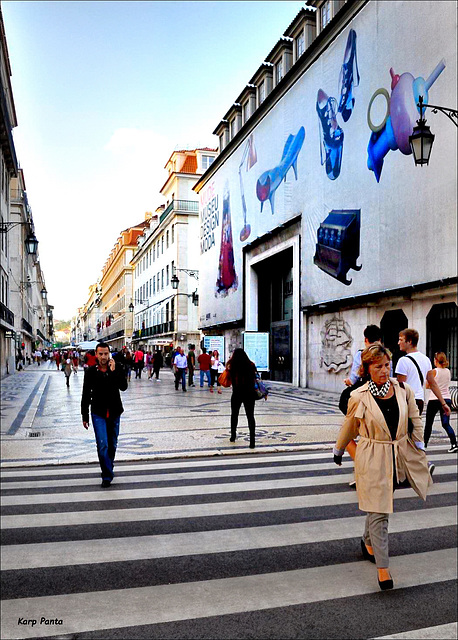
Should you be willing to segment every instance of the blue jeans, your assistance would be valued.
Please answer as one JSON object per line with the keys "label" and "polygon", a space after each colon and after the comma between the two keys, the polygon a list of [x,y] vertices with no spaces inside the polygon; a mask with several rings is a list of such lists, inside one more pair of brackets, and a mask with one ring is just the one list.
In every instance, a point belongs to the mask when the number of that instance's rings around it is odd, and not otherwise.
{"label": "blue jeans", "polygon": [[208,384],[209,387],[211,383],[210,370],[200,370],[200,387],[203,387],[204,385],[204,375],[206,375]]}
{"label": "blue jeans", "polygon": [[102,480],[112,481],[114,475],[113,470],[119,432],[120,421],[120,417],[112,418],[103,418],[91,413],[92,420],[97,446],[98,457],[102,473]]}
{"label": "blue jeans", "polygon": [[177,370],[175,374],[175,388],[177,391],[181,380],[182,390],[186,390],[186,369],[184,368],[177,368]]}
{"label": "blue jeans", "polygon": [[[438,399],[433,399],[428,401],[426,416],[426,420],[424,432],[424,440],[425,446],[427,446],[432,432],[433,423],[438,410],[440,413],[441,423],[443,428],[446,432],[450,440],[451,445],[456,445],[457,441],[454,431],[450,424],[449,417],[443,411],[441,403]],[[451,408],[451,399],[445,399],[446,404]]]}

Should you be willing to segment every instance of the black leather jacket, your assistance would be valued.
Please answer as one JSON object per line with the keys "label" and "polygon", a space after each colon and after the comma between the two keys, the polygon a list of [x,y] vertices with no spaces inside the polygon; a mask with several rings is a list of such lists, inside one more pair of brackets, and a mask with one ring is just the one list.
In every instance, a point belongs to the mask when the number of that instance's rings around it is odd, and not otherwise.
{"label": "black leather jacket", "polygon": [[127,380],[125,374],[124,367],[117,362],[114,371],[101,372],[97,366],[88,367],[85,371],[83,389],[81,403],[81,410],[83,422],[89,422],[89,406],[91,406],[91,413],[104,418],[108,415],[113,418],[119,417],[124,411],[119,392],[127,389]]}

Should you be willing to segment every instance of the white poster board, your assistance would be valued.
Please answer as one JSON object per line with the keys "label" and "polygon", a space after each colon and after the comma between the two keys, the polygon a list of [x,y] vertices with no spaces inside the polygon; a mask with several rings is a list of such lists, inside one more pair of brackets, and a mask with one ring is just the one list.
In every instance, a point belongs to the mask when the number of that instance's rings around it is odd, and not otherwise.
{"label": "white poster board", "polygon": [[255,363],[256,367],[259,372],[266,372],[270,370],[269,365],[269,341],[270,335],[266,332],[243,332],[243,347],[250,360]]}
{"label": "white poster board", "polygon": [[210,336],[206,335],[204,338],[204,346],[210,355],[214,350],[218,351],[221,361],[225,361],[225,336]]}

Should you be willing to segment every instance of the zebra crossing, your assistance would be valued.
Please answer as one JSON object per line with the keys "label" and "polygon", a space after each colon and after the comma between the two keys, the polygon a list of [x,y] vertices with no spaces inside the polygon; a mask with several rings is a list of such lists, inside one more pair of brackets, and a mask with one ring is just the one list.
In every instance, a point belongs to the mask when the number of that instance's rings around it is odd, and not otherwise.
{"label": "zebra crossing", "polygon": [[409,488],[395,491],[395,512],[390,519],[390,557],[395,590],[380,593],[374,566],[364,561],[358,548],[365,517],[357,508],[357,493],[347,485],[353,468],[348,457],[340,469],[333,464],[329,450],[128,463],[117,463],[115,481],[109,490],[100,489],[98,465],[82,465],[4,469],[1,474],[2,536],[1,638],[215,638],[456,638],[456,541],[457,507],[456,458],[442,447],[429,447],[428,455],[435,464],[434,484],[425,504]]}

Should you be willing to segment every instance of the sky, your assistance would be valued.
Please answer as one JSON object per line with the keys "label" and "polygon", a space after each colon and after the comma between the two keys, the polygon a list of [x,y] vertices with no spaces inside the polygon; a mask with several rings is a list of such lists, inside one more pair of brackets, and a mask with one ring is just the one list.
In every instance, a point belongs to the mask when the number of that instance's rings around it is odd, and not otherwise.
{"label": "sky", "polygon": [[145,211],[154,211],[164,200],[159,191],[166,178],[165,165],[172,152],[177,148],[217,147],[218,141],[213,131],[305,2],[280,1],[226,2],[109,2],[30,2],[2,0],[1,4],[12,72],[12,85],[18,124],[13,133],[17,156],[24,175],[39,245],[39,257],[55,319],[70,319],[88,299],[88,287],[99,279],[102,268],[121,231],[144,220]]}

